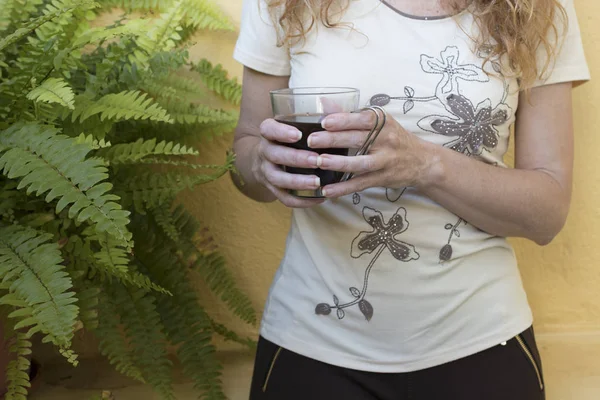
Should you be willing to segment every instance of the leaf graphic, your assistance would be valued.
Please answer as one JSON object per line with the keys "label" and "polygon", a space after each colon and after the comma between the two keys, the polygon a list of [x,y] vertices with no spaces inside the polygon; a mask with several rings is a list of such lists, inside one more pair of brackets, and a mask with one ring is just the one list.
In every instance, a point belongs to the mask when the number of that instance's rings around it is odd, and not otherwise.
{"label": "leaf graphic", "polygon": [[351,294],[356,298],[359,298],[361,296],[361,292],[356,288],[354,287],[352,287],[349,289]]}
{"label": "leaf graphic", "polygon": [[333,299],[334,303],[336,306],[339,305],[339,300],[337,296],[335,295],[333,295]]}
{"label": "leaf graphic", "polygon": [[374,310],[372,306],[368,301],[363,299],[358,303],[360,311],[362,312],[365,317],[368,322],[372,319]]}
{"label": "leaf graphic", "polygon": [[345,312],[341,309],[338,308],[337,311],[337,315],[338,319],[343,319],[345,316]]}
{"label": "leaf graphic", "polygon": [[404,114],[406,114],[411,110],[413,109],[415,104],[414,101],[410,100],[409,100],[404,103],[404,107],[403,108]]}
{"label": "leaf graphic", "polygon": [[450,260],[452,256],[453,250],[452,246],[449,244],[445,244],[440,251],[439,256],[440,261],[443,262]]}
{"label": "leaf graphic", "polygon": [[445,229],[448,230],[452,229],[453,227],[453,225],[449,223],[445,225]]}
{"label": "leaf graphic", "polygon": [[383,107],[384,106],[390,103],[391,99],[390,95],[384,94],[377,94],[373,96],[372,96],[370,100],[370,105],[374,105]]}
{"label": "leaf graphic", "polygon": [[499,74],[503,73],[502,72],[502,69],[500,64],[497,62],[492,62],[492,66],[495,72]]}
{"label": "leaf graphic", "polygon": [[415,93],[414,89],[411,87],[407,86],[404,88],[404,92],[406,96],[410,98],[414,97]]}
{"label": "leaf graphic", "polygon": [[353,198],[353,203],[354,205],[358,205],[360,203],[361,199],[359,194],[358,193],[354,193]]}
{"label": "leaf graphic", "polygon": [[331,312],[331,308],[328,304],[324,303],[320,303],[322,304],[318,304],[315,309],[315,313],[318,315],[329,315]]}

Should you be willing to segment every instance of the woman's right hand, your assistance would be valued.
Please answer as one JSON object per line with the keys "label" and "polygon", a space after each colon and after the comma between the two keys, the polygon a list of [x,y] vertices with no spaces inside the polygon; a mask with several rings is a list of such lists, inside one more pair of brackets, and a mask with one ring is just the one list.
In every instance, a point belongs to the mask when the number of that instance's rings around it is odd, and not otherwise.
{"label": "woman's right hand", "polygon": [[313,190],[320,187],[320,179],[315,175],[303,175],[284,172],[280,166],[307,168],[318,168],[318,153],[314,152],[296,149],[279,144],[282,143],[294,143],[301,139],[301,131],[291,126],[277,122],[273,119],[265,119],[260,126],[260,140],[256,148],[252,172],[256,181],[263,185],[281,202],[288,207],[297,208],[308,208],[323,203],[324,199],[306,199],[298,198],[288,193],[285,189],[308,190]]}

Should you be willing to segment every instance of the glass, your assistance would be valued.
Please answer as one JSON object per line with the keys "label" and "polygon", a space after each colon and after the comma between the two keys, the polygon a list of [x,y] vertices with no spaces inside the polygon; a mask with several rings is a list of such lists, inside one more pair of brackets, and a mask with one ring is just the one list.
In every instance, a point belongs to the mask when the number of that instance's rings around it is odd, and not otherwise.
{"label": "glass", "polygon": [[[309,135],[318,131],[322,131],[321,122],[327,115],[340,112],[354,112],[358,110],[360,98],[360,93],[358,89],[350,88],[316,87],[314,88],[293,88],[277,90],[270,92],[274,118],[278,122],[293,126],[302,132],[302,137],[297,143],[281,143],[283,145],[298,149],[312,151],[320,154],[349,155],[349,148],[336,148],[314,149],[308,147],[307,140]],[[322,187],[334,183],[342,181],[345,177],[344,173],[319,169],[312,169],[289,167],[282,167],[286,172],[296,174],[315,175],[320,178]],[[290,193],[298,197],[311,198],[323,198],[321,188],[313,190],[289,190]]]}

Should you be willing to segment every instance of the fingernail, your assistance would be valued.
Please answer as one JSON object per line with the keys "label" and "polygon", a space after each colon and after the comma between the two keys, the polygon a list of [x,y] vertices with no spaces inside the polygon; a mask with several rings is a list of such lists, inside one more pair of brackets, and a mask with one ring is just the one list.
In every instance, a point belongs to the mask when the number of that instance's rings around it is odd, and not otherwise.
{"label": "fingernail", "polygon": [[323,160],[321,156],[318,156],[316,162],[317,167],[321,167],[323,162]]}
{"label": "fingernail", "polygon": [[307,140],[307,143],[308,147],[313,147],[313,137],[314,136],[310,135]]}
{"label": "fingernail", "polygon": [[321,194],[322,192],[323,197],[327,197],[327,191],[325,189],[321,189]]}
{"label": "fingernail", "polygon": [[318,167],[320,164],[319,157],[315,156],[309,156],[308,158],[308,162],[312,165],[316,165]]}
{"label": "fingernail", "polygon": [[333,116],[328,116],[330,117],[327,117],[322,121],[321,126],[325,129],[327,129],[331,127],[337,123],[338,122],[338,118]]}
{"label": "fingernail", "polygon": [[319,177],[316,177],[314,181],[315,187],[320,187],[321,185],[321,181]]}
{"label": "fingernail", "polygon": [[292,138],[296,141],[299,141],[302,137],[302,132],[301,132],[297,130],[293,130],[291,134]]}

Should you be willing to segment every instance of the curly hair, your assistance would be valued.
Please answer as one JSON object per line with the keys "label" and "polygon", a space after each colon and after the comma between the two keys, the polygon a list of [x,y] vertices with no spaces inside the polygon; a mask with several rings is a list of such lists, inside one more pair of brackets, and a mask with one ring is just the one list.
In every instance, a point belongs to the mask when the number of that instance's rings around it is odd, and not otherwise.
{"label": "curly hair", "polygon": [[[471,0],[471,8],[475,21],[479,27],[479,37],[472,38],[476,49],[486,49],[487,61],[494,58],[507,56],[510,69],[507,73],[519,79],[521,90],[530,89],[537,79],[542,78],[550,69],[561,42],[559,33],[562,27],[566,28],[568,22],[566,12],[559,0]],[[348,0],[267,0],[272,18],[281,29],[279,44],[294,44],[304,39],[309,31],[318,23],[330,28],[348,25],[341,22],[344,11],[348,4]],[[541,58],[537,56],[540,49],[547,56]],[[452,8],[461,8],[455,0]]]}

